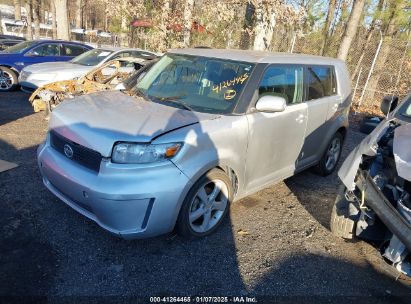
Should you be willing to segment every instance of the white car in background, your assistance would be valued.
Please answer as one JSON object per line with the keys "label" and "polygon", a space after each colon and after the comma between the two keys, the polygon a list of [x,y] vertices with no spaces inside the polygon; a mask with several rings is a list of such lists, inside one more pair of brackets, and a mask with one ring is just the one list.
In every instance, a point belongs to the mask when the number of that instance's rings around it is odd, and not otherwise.
{"label": "white car in background", "polygon": [[19,77],[19,85],[21,86],[21,90],[27,92],[32,92],[38,88],[50,83],[58,81],[69,80],[78,78],[84,75],[93,69],[111,60],[124,57],[130,57],[146,59],[153,59],[159,56],[155,53],[139,49],[127,48],[104,47],[91,50],[82,54],[67,62],[50,62],[31,65],[23,69]]}

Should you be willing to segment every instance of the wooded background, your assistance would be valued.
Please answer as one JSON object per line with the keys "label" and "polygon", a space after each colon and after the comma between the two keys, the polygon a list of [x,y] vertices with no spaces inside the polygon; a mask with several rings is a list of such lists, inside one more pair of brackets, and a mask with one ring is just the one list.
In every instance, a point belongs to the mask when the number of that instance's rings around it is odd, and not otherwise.
{"label": "wooded background", "polygon": [[[377,113],[379,102],[384,95],[393,94],[403,96],[409,92],[411,87],[411,45],[410,36],[411,14],[411,0],[248,0],[68,0],[0,0],[3,3],[14,5],[16,20],[24,19],[30,25],[25,34],[29,39],[40,37],[39,23],[52,24],[52,34],[54,38],[83,40],[105,44],[140,47],[156,51],[165,51],[170,48],[196,46],[205,46],[219,48],[235,48],[313,54],[336,57],[346,61],[352,76],[355,104]],[[87,37],[69,33],[71,28],[96,29],[110,32],[114,35],[110,38]]]}

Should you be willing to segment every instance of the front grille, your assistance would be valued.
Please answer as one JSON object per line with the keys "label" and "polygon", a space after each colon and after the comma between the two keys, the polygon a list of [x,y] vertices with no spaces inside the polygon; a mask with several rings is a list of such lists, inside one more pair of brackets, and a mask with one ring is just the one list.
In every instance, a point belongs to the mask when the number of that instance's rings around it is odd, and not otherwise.
{"label": "front grille", "polygon": [[[102,158],[101,154],[91,149],[85,147],[67,139],[64,137],[56,133],[51,131],[50,134],[50,142],[52,147],[56,150],[64,155],[68,158],[94,171],[99,172],[101,162]],[[70,157],[67,156],[64,150],[65,144],[72,148],[72,156]]]}

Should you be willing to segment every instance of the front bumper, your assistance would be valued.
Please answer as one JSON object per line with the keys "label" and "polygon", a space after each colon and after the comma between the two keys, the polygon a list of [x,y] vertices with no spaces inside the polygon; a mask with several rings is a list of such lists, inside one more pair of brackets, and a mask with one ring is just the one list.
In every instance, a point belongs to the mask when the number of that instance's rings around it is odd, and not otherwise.
{"label": "front bumper", "polygon": [[152,237],[169,232],[173,229],[183,200],[191,185],[189,179],[171,162],[154,166],[121,165],[112,163],[108,160],[102,160],[99,173],[91,170],[73,161],[51,147],[47,141],[38,148],[38,163],[45,185],[51,192],[68,205],[110,232],[127,239]]}
{"label": "front bumper", "polygon": [[411,225],[398,211],[388,200],[373,181],[373,180],[367,172],[360,170],[356,182],[357,187],[362,191],[364,191],[365,195],[366,204],[372,209],[391,232],[398,237],[398,238],[408,249],[411,253]]}
{"label": "front bumper", "polygon": [[21,80],[19,77],[19,84],[22,90],[26,92],[32,92],[36,90],[37,88],[42,86],[48,83],[50,83],[50,81],[37,81],[25,80]]}

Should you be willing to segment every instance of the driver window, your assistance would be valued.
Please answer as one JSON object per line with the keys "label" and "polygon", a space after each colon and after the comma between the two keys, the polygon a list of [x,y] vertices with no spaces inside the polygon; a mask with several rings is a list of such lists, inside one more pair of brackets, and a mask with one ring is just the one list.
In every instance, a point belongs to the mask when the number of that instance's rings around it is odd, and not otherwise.
{"label": "driver window", "polygon": [[266,70],[262,79],[259,86],[259,97],[266,96],[266,95],[283,97],[286,100],[287,104],[296,104],[302,102],[303,82],[303,67],[297,66],[287,66],[271,66]]}
{"label": "driver window", "polygon": [[32,50],[31,53],[38,56],[59,56],[60,54],[60,46],[56,44],[44,44]]}

